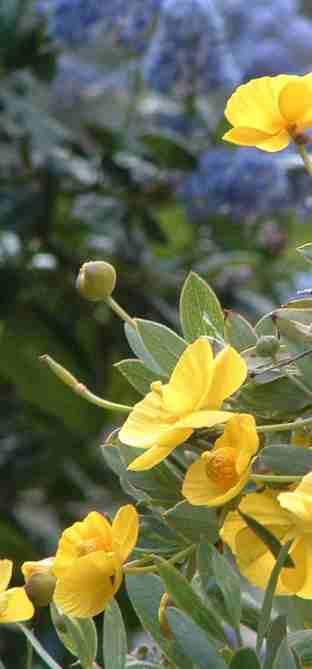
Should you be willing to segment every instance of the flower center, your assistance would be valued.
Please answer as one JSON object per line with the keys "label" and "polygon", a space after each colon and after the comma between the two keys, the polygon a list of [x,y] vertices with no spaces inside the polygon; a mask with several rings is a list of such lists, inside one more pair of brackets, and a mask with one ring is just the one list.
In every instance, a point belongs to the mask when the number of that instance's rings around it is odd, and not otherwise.
{"label": "flower center", "polygon": [[107,550],[107,546],[105,546],[102,537],[95,537],[85,540],[81,541],[77,547],[78,557],[82,557],[96,551],[101,550]]}
{"label": "flower center", "polygon": [[0,596],[0,618],[6,611],[8,606],[9,598],[7,594],[6,593],[2,593]]}
{"label": "flower center", "polygon": [[234,485],[238,481],[238,477],[236,469],[236,463],[237,455],[235,449],[228,447],[221,447],[212,452],[203,454],[203,458],[206,466],[206,473],[209,479],[214,483],[222,490],[226,491]]}

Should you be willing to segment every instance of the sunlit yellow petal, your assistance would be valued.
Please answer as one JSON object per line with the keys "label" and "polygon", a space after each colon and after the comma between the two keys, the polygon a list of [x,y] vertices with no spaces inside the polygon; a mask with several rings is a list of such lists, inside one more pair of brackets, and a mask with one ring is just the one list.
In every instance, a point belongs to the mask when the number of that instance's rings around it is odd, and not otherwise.
{"label": "sunlit yellow petal", "polygon": [[68,571],[60,578],[57,581],[54,597],[57,606],[63,610],[67,615],[83,618],[88,617],[92,617],[103,611],[107,603],[113,596],[115,591],[114,584],[114,576],[119,566],[115,556],[109,555],[103,551],[90,554],[76,561]]}
{"label": "sunlit yellow petal", "polygon": [[208,392],[211,378],[213,357],[211,346],[208,340],[202,337],[198,339],[187,347],[180,358],[170,378],[170,382],[163,387],[163,399],[165,408],[174,415],[180,416],[195,409],[201,405],[201,398]]}
{"label": "sunlit yellow petal", "polygon": [[130,505],[125,506],[120,508],[115,517],[112,525],[113,541],[113,551],[117,553],[123,562],[127,559],[129,555],[132,551],[137,541],[139,528],[139,521],[138,514],[134,506]]}
{"label": "sunlit yellow petal", "polygon": [[102,550],[111,551],[112,547],[112,533],[110,524],[104,516],[97,512],[90,512],[83,521],[75,523],[64,531],[59,542],[58,548],[53,565],[53,572],[57,577],[62,575],[82,553],[84,543],[87,549],[88,542],[94,543],[94,550]]}
{"label": "sunlit yellow petal", "polygon": [[12,576],[13,565],[12,561],[5,559],[1,560],[0,561],[0,593],[5,590],[7,588]]}
{"label": "sunlit yellow petal", "polygon": [[231,412],[224,411],[206,410],[202,410],[194,412],[183,418],[176,423],[176,427],[183,428],[188,428],[199,429],[205,427],[209,428],[219,424],[226,423],[234,414]]}
{"label": "sunlit yellow petal", "polygon": [[275,135],[253,128],[245,127],[241,126],[237,126],[229,130],[223,135],[222,139],[231,143],[243,146],[257,146],[261,142],[271,139]]}
{"label": "sunlit yellow petal", "polygon": [[250,472],[248,468],[239,480],[225,490],[215,481],[207,475],[205,461],[201,458],[191,465],[186,474],[182,489],[182,493],[191,504],[196,506],[203,505],[210,507],[215,507],[223,505],[238,495],[244,487],[248,480]]}
{"label": "sunlit yellow petal", "polygon": [[312,497],[312,472],[307,474],[302,478],[302,479],[296,488],[295,491],[297,494],[301,494],[308,495]]}
{"label": "sunlit yellow petal", "polygon": [[214,448],[230,447],[235,449],[237,453],[236,467],[236,471],[239,476],[242,475],[249,465],[252,457],[258,451],[259,445],[259,438],[256,429],[256,425],[254,417],[248,414],[236,414],[228,422],[225,427],[223,435],[216,440]]}
{"label": "sunlit yellow petal", "polygon": [[127,466],[130,471],[144,471],[150,469],[161,462],[173,451],[176,446],[168,445],[170,446],[154,446],[149,448],[143,455],[136,458]]}
{"label": "sunlit yellow petal", "polygon": [[6,605],[2,611],[0,605],[0,623],[11,623],[28,620],[32,618],[34,614],[34,608],[27,596],[23,587],[18,587],[7,590],[3,597],[6,597]]}
{"label": "sunlit yellow petal", "polygon": [[291,515],[287,511],[282,509],[277,499],[277,495],[268,491],[263,492],[258,492],[247,495],[242,501],[239,508],[244,513],[253,517],[261,524],[265,526],[270,526],[278,528],[278,526],[289,529],[292,525],[293,521]]}
{"label": "sunlit yellow petal", "polygon": [[279,108],[282,115],[288,123],[293,123],[300,122],[300,120],[312,106],[312,88],[307,85],[303,80],[298,80],[294,81],[291,81],[284,86],[279,95]]}
{"label": "sunlit yellow petal", "polygon": [[227,346],[217,355],[213,363],[213,374],[209,392],[205,398],[201,408],[215,409],[219,409],[224,400],[228,398],[240,388],[246,378],[248,370],[244,359],[232,346]]}
{"label": "sunlit yellow petal", "polygon": [[143,400],[137,403],[124,424],[119,433],[119,440],[126,445],[145,448],[158,442],[159,439],[171,429],[174,419],[169,413],[164,410],[162,402],[162,396],[154,391],[149,393]]}
{"label": "sunlit yellow petal", "polygon": [[260,130],[270,134],[273,134],[279,130],[283,121],[278,106],[278,91],[289,81],[289,77],[282,75],[279,77],[261,77],[250,81],[238,87],[233,94],[226,105],[225,116],[233,126],[243,126]]}

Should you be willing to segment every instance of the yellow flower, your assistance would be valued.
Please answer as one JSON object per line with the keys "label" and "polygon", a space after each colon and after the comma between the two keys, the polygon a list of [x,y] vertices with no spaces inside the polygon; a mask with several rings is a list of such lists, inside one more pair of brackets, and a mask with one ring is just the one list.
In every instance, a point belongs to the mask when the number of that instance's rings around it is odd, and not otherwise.
{"label": "yellow flower", "polygon": [[310,430],[302,428],[301,429],[297,429],[292,432],[291,440],[291,444],[295,446],[307,448],[310,448],[312,445],[312,434],[311,430]]}
{"label": "yellow flower", "polygon": [[259,447],[259,441],[253,416],[246,414],[237,414],[231,418],[225,427],[223,435],[217,439],[212,450],[204,452],[200,458],[193,463],[187,471],[182,490],[183,494],[192,505],[221,506],[238,495],[247,482],[250,474],[251,462]]}
{"label": "yellow flower", "polygon": [[223,402],[239,389],[247,376],[247,367],[243,358],[232,347],[226,346],[213,360],[213,352],[208,339],[201,337],[187,347],[180,358],[167,384],[158,381],[151,384],[151,390],[141,402],[137,403],[119,433],[119,439],[124,444],[148,450],[143,455],[135,459],[128,468],[132,470],[147,470],[162,461],[179,445],[186,441],[195,429],[214,426],[230,419],[233,413],[226,411],[220,411]]}
{"label": "yellow flower", "polygon": [[9,583],[12,575],[13,563],[9,560],[4,559],[0,561],[0,623],[13,623],[28,620],[34,616],[34,609],[32,604],[28,598],[23,587],[18,587],[7,589]]}
{"label": "yellow flower", "polygon": [[289,75],[267,76],[251,80],[247,83],[239,86],[230,98],[226,106],[225,115],[233,127],[223,137],[226,141],[245,146],[254,146],[265,151],[273,152],[281,150],[288,146],[291,140],[299,136],[308,128],[312,127],[312,73],[304,76]]}
{"label": "yellow flower", "polygon": [[56,579],[53,573],[54,558],[52,557],[51,557],[37,561],[30,561],[23,563],[22,570],[25,580],[25,589],[26,593],[36,608],[41,607],[48,606],[52,601],[56,583]]}
{"label": "yellow flower", "polygon": [[112,524],[101,514],[97,512],[90,512],[82,522],[77,522],[63,532],[54,561],[53,570],[57,580],[54,598],[56,605],[66,614],[79,618],[92,617],[103,611],[108,601],[114,596],[121,584],[123,575],[122,566],[135,546],[138,534],[138,516],[135,509],[131,504],[120,508],[115,517]]}
{"label": "yellow flower", "polygon": [[[294,491],[277,493],[269,491],[247,495],[238,507],[242,512],[254,518],[261,524],[266,527],[283,543],[293,539],[290,555],[294,563],[294,568],[282,568],[278,583],[276,593],[282,595],[296,595],[303,598],[312,599],[312,472],[305,476]],[[221,533],[222,539],[229,544],[233,553],[236,557],[239,568],[242,574],[255,585],[264,589],[266,586],[275,563],[275,559],[264,543],[249,529],[237,511],[228,514]]]}
{"label": "yellow flower", "polygon": [[52,570],[54,561],[54,557],[50,557],[41,560],[35,561],[28,561],[23,563],[22,567],[22,571],[26,584],[30,580],[33,575],[40,574],[45,574],[49,575],[53,573]]}

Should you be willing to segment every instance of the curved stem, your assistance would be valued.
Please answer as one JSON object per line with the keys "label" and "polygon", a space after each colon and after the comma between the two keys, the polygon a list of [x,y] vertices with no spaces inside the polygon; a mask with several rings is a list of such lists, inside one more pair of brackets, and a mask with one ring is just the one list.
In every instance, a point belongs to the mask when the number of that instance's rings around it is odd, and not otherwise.
{"label": "curved stem", "polygon": [[109,297],[107,297],[105,301],[108,306],[116,313],[116,315],[127,323],[133,328],[136,329],[136,322],[110,295]]}
{"label": "curved stem", "polygon": [[46,364],[63,383],[71,388],[73,392],[91,403],[103,408],[113,411],[119,411],[117,412],[127,413],[131,412],[133,407],[112,402],[99,397],[90,391],[85,385],[80,382],[67,370],[54,360],[54,359],[47,355],[42,355],[39,359]]}
{"label": "curved stem", "polygon": [[296,143],[296,145],[298,152],[301,157],[305,167],[309,175],[312,176],[312,161],[308,153],[307,152],[305,145],[300,143]]}
{"label": "curved stem", "polygon": [[288,483],[297,482],[302,480],[302,476],[288,475],[273,475],[250,474],[250,480],[256,483]]}
{"label": "curved stem", "polygon": [[258,425],[256,428],[258,432],[262,432],[264,433],[288,431],[295,429],[300,429],[300,428],[312,425],[312,417],[302,419],[298,419],[295,421],[287,423],[283,423],[264,425]]}
{"label": "curved stem", "polygon": [[[157,573],[158,569],[156,565],[144,566],[141,567],[137,566],[131,566],[131,563],[129,563],[124,566],[124,572],[130,574]],[[182,560],[192,553],[193,553],[196,548],[196,544],[192,544],[179,552],[174,556],[166,562],[172,565]],[[156,558],[158,557],[151,554],[150,559]]]}

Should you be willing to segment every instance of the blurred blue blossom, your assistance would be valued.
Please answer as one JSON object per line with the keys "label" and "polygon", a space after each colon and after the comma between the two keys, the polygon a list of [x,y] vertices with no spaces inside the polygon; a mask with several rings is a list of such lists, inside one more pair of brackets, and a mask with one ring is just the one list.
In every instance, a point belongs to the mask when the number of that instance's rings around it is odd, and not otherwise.
{"label": "blurred blue blossom", "polygon": [[104,4],[102,0],[39,0],[37,4],[38,11],[43,14],[47,15],[49,31],[51,35],[60,41],[68,43],[81,43],[92,34],[95,26],[102,16],[102,8]]}
{"label": "blurred blue blossom", "polygon": [[180,184],[178,193],[184,202],[191,220],[203,220],[211,215],[228,215],[235,219],[268,215],[285,210],[289,206],[288,189],[288,181],[286,172],[280,165],[276,156],[265,155],[255,149],[242,149],[235,151],[224,147],[220,147],[203,154],[200,160],[198,168]]}
{"label": "blurred blue blossom", "polygon": [[177,92],[183,95],[190,95],[210,92],[222,88],[232,88],[239,79],[239,72],[229,51],[226,47],[225,36],[223,21],[214,0],[163,0],[158,25],[152,40],[144,62],[144,75],[147,82],[151,87],[163,93]]}

